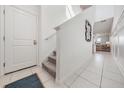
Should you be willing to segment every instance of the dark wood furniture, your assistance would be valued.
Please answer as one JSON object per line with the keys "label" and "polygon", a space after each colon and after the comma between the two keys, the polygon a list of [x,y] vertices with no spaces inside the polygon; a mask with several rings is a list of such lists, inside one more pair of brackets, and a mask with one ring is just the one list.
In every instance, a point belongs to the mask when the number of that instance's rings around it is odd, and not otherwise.
{"label": "dark wood furniture", "polygon": [[110,44],[96,44],[96,51],[101,51],[110,52],[111,50]]}

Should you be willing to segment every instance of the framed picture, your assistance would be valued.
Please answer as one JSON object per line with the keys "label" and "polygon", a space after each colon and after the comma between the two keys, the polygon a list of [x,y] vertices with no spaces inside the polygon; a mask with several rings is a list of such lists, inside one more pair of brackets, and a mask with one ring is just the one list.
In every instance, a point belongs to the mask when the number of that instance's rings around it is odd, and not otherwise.
{"label": "framed picture", "polygon": [[88,43],[89,41],[90,43],[92,36],[91,37],[92,33],[91,35],[92,27],[89,21],[87,19],[85,22],[85,39]]}

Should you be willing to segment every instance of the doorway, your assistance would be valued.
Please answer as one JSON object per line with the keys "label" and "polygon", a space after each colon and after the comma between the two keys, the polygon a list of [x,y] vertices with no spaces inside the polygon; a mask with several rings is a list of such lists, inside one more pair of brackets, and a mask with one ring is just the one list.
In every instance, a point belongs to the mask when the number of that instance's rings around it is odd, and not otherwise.
{"label": "doorway", "polygon": [[5,6],[5,21],[4,25],[5,29],[5,58],[4,69],[4,73],[8,73],[12,72],[25,68],[32,66],[37,64],[37,36],[36,38],[37,30],[37,15],[34,14],[27,11],[21,9],[14,6]]}
{"label": "doorway", "polygon": [[112,26],[113,20],[113,18],[109,18],[101,21],[96,22],[94,25],[94,43],[93,41],[95,48],[94,46],[95,49],[93,50],[97,52],[98,51],[107,52],[111,52],[111,45],[110,38]]}

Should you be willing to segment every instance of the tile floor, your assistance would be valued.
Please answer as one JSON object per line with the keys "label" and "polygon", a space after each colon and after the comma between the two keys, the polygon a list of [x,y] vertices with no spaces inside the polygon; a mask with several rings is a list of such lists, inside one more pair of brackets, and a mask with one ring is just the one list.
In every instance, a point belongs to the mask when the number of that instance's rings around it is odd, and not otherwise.
{"label": "tile floor", "polygon": [[124,86],[124,78],[120,72],[119,69],[116,64],[112,58],[111,54],[106,52],[98,52],[91,58],[88,65],[87,65],[85,69],[84,67],[79,69],[79,71],[78,71],[71,76],[61,84],[59,84],[55,83],[55,80],[45,71],[40,67],[38,67],[38,66],[27,69],[10,74],[0,77],[0,87],[5,87],[3,86],[9,83],[13,82],[22,78],[30,75],[36,73],[39,77],[41,81],[46,88],[123,88]]}
{"label": "tile floor", "polygon": [[76,88],[123,88],[124,86],[124,78],[121,73],[119,69],[113,59],[110,53],[106,52],[97,52],[91,59],[91,60],[89,64],[85,69],[83,68],[80,69],[80,74],[78,71],[73,75],[67,79],[64,83],[65,84],[69,87]]}

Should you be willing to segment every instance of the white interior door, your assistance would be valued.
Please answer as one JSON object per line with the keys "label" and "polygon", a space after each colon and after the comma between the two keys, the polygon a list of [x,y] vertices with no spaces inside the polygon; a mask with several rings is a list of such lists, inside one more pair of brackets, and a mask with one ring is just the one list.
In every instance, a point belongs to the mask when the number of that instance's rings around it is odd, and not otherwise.
{"label": "white interior door", "polygon": [[37,16],[28,12],[22,10],[14,7],[15,6],[6,6],[5,9],[5,73],[13,72],[14,71],[28,67],[35,65],[36,65],[36,45],[34,41],[36,40],[37,22]]}

